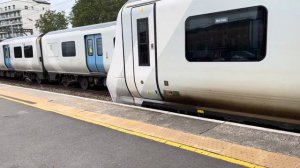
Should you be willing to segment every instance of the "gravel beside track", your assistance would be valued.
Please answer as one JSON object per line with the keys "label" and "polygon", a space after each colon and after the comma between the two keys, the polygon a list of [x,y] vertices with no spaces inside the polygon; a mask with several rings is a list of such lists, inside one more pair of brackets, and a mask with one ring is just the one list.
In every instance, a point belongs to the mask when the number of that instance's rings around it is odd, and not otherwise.
{"label": "gravel beside track", "polygon": [[14,79],[8,78],[0,78],[0,83],[16,86],[18,86],[28,88],[36,89],[53,92],[57,93],[61,93],[71,95],[89,98],[95,99],[99,100],[112,101],[109,93],[106,87],[95,87],[87,90],[83,90],[77,85],[72,85],[68,87],[65,87],[59,84],[55,83],[47,83],[39,85],[40,84],[34,83],[26,83],[25,81],[21,80]]}

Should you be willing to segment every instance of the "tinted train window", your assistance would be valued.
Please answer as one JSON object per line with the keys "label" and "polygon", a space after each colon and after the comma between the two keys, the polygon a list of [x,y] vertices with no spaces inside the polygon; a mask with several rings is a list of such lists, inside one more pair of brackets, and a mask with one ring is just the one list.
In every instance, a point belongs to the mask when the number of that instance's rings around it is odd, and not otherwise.
{"label": "tinted train window", "polygon": [[33,49],[31,45],[29,46],[24,46],[24,52],[25,58],[33,58]]}
{"label": "tinted train window", "polygon": [[71,57],[76,56],[76,52],[75,43],[74,41],[70,41],[68,42],[62,42],[62,53],[63,57]]}
{"label": "tinted train window", "polygon": [[143,18],[145,19],[139,19],[137,20],[137,24],[138,42],[138,52],[139,62],[139,66],[150,66],[150,60],[149,55],[150,57],[149,48],[149,35],[148,22],[148,18]]}
{"label": "tinted train window", "polygon": [[8,45],[4,45],[6,46],[3,46],[3,53],[5,58],[10,58],[10,49]]}
{"label": "tinted train window", "polygon": [[263,7],[250,7],[252,8],[247,8],[228,11],[202,15],[197,16],[193,16],[187,19],[186,24],[186,57],[188,61],[195,62],[250,62],[263,60],[266,54],[267,20],[267,9]]}
{"label": "tinted train window", "polygon": [[22,58],[22,48],[20,47],[14,47],[14,54],[15,58]]}
{"label": "tinted train window", "polygon": [[102,56],[103,54],[102,40],[101,38],[97,38],[96,42],[97,48],[97,54],[98,56]]}
{"label": "tinted train window", "polygon": [[93,56],[94,51],[93,50],[93,40],[90,39],[88,40],[87,41],[88,55],[91,56]]}

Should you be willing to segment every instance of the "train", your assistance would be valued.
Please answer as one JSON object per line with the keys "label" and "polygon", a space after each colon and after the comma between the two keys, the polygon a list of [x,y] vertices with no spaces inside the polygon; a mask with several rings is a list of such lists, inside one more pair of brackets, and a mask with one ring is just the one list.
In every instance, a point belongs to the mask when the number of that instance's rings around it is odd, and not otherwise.
{"label": "train", "polygon": [[253,1],[228,0],[224,2],[217,0],[132,0],[123,6],[118,15],[116,29],[116,41],[114,53],[107,79],[108,88],[114,102],[150,107],[193,111],[200,114],[211,114],[227,116],[238,118],[246,118],[252,121],[263,121],[275,126],[279,125],[286,129],[292,127],[300,130],[300,58],[299,49],[300,29],[299,14],[300,1],[293,0],[287,1],[251,0]]}
{"label": "train", "polygon": [[107,86],[113,102],[181,112],[191,112],[202,115],[262,123],[286,129],[300,129],[300,58],[298,50],[299,46],[300,32],[299,14],[300,1],[258,0],[247,1],[235,0],[228,0],[224,2],[217,0],[129,0],[120,10],[116,22],[107,23],[51,32],[47,34],[9,39],[0,43],[0,76],[11,76],[21,77],[30,81],[34,80],[40,83],[44,80],[58,81],[67,86],[71,83],[78,82],[83,89],[100,84]]}
{"label": "train", "polygon": [[96,85],[102,85],[106,86],[106,78],[107,74],[114,50],[115,34],[115,30],[116,22],[109,22],[107,23],[99,24],[55,31],[44,34],[34,35],[9,39],[5,40],[0,43],[0,76],[22,78],[30,82],[34,81],[41,83],[44,81],[55,81],[67,86],[73,83],[79,83],[83,90]]}

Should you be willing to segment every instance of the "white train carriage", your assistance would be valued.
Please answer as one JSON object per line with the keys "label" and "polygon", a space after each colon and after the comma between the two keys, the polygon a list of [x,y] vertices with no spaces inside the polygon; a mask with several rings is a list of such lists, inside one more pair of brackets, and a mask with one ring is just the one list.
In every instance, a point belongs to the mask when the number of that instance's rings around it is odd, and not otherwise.
{"label": "white train carriage", "polygon": [[300,1],[294,0],[285,1],[275,0],[253,0],[249,1],[235,0],[222,1],[218,0],[134,0],[128,2],[120,11],[117,22],[116,43],[115,51],[108,77],[108,85],[113,101],[139,105],[167,105],[171,106],[190,105],[196,109],[200,108],[209,111],[215,111],[231,115],[248,117],[276,122],[300,125],[300,57],[299,52],[300,26],[299,17]]}
{"label": "white train carriage", "polygon": [[41,35],[31,35],[33,36],[28,36],[16,38],[5,40],[0,43],[0,51],[1,59],[0,66],[2,71],[2,75],[9,76],[17,76],[25,78],[29,80],[36,79],[40,81],[43,77],[43,70],[41,50],[40,43]]}
{"label": "white train carriage", "polygon": [[62,80],[63,84],[67,85],[73,82],[80,82],[81,87],[85,89],[90,85],[98,84],[101,83],[106,84],[106,76],[109,69],[114,47],[115,27],[116,22],[110,22],[108,23],[100,24],[75,28],[47,33],[42,39],[43,47],[43,58],[45,69],[47,70],[50,80]]}
{"label": "white train carriage", "polygon": [[5,64],[6,62],[5,63],[5,58],[3,52],[4,51],[0,49],[0,76],[5,76],[6,71],[8,70]]}

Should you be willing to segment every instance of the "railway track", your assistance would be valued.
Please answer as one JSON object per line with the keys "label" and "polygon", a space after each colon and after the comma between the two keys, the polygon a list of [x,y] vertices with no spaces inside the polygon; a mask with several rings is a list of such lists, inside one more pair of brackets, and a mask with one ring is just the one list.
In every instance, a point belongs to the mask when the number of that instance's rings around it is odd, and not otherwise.
{"label": "railway track", "polygon": [[68,87],[63,86],[57,83],[48,83],[42,84],[32,83],[28,83],[22,80],[16,79],[6,78],[0,77],[0,83],[16,86],[41,90],[53,92],[58,93],[62,93],[64,94],[77,96],[95,99],[99,100],[112,101],[109,93],[106,87],[97,87],[91,88],[87,90],[83,90],[77,85],[72,85]]}

